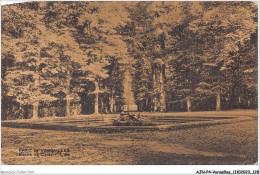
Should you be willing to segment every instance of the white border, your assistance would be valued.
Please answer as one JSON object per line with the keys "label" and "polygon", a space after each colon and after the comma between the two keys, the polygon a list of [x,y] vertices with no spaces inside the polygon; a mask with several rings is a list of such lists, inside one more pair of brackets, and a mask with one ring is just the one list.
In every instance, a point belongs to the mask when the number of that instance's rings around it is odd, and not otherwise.
{"label": "white border", "polygon": [[[109,174],[113,175],[120,174],[188,174],[196,174],[196,170],[213,170],[220,171],[227,170],[225,171],[242,170],[260,170],[259,160],[260,154],[259,150],[260,146],[258,143],[258,165],[152,165],[144,165],[146,166],[140,165],[107,165],[1,165],[0,168],[1,171],[7,171],[8,174],[22,174],[22,170],[26,174],[31,174],[27,171],[34,171],[33,175],[34,174]],[[11,4],[13,3],[28,2],[25,0],[1,0],[1,5]],[[258,70],[258,83],[260,79],[260,74]],[[260,101],[258,97],[258,110],[260,106]],[[258,60],[259,60],[260,52],[258,48]],[[259,7],[259,1],[254,1]],[[97,1],[111,1],[109,0],[94,0]],[[258,134],[258,142],[260,139],[260,135]],[[260,121],[258,119],[258,126],[260,125]],[[259,61],[258,62],[258,69],[260,66]],[[258,41],[258,47],[260,44],[259,39]],[[258,7],[258,15],[260,11]],[[258,29],[258,37],[260,33]],[[258,95],[260,91],[258,87]],[[71,0],[63,0],[66,1],[73,1]],[[233,0],[225,0],[228,1],[235,1]],[[258,19],[258,26],[259,24],[259,17]],[[191,1],[197,1],[195,0],[188,0]],[[259,134],[259,126],[258,128],[258,132]],[[181,1],[186,1],[184,0],[178,0]],[[241,0],[244,1],[249,1],[247,0]],[[45,0],[38,0],[41,1]],[[161,0],[154,0],[157,1]],[[207,0],[200,0],[203,1]],[[169,1],[165,0],[163,1]],[[1,153],[0,156],[1,159]]]}
{"label": "white border", "polygon": [[179,174],[185,175],[196,174],[196,171],[201,170],[213,170],[220,171],[227,170],[225,171],[242,170],[251,170],[251,172],[260,168],[256,165],[177,165],[179,166],[173,165],[145,165],[147,166],[141,165],[19,165],[4,165],[1,169],[5,171],[10,171],[17,172],[22,170],[25,171],[33,171],[37,174],[54,174],[54,172],[58,174],[65,174],[63,175],[70,174],[109,174],[113,175],[122,174],[162,174],[176,174],[181,175]]}

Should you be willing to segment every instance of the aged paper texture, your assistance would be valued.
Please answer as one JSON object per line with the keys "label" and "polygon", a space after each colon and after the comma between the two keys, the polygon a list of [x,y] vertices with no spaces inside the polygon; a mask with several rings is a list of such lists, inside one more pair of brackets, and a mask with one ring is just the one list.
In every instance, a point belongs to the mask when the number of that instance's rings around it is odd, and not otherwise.
{"label": "aged paper texture", "polygon": [[217,2],[213,1],[168,1],[164,2],[158,1],[112,1],[108,2],[70,1],[36,1],[2,5],[1,18],[1,126],[1,159],[3,165],[250,165],[257,164],[258,156],[258,121],[257,50],[258,8],[256,3],[244,1]]}

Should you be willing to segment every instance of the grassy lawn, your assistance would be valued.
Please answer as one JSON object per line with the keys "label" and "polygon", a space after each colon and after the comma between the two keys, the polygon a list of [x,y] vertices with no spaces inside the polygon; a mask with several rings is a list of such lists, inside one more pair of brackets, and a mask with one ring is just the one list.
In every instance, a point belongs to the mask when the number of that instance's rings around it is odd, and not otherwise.
{"label": "grassy lawn", "polygon": [[[97,164],[116,164],[121,165],[125,164],[152,165],[157,164],[178,165],[195,164],[199,165],[204,164],[218,164],[222,165],[227,164],[253,164],[257,161],[258,137],[257,133],[258,129],[257,111],[251,111],[243,112],[239,112],[219,113],[224,116],[231,113],[234,115],[242,115],[242,114],[254,116],[253,120],[234,122],[235,123],[208,126],[204,126],[182,129],[171,131],[146,131],[140,132],[134,131],[130,131],[115,133],[99,133],[77,132],[46,130],[26,129],[2,127],[2,164],[33,164],[38,164],[53,165],[66,164],[71,165],[76,164],[80,165]],[[51,156],[19,156],[19,148],[46,149],[70,149],[70,156],[63,157],[59,155]],[[205,115],[211,116],[211,112],[204,112]]]}

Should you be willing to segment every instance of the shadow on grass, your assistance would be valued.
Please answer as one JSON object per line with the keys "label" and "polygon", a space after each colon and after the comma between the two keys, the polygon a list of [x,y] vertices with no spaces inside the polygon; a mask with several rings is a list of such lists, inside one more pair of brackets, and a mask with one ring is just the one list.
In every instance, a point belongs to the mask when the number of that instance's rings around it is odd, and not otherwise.
{"label": "shadow on grass", "polygon": [[137,157],[136,165],[141,165],[250,165],[254,164],[257,160],[257,158],[245,158],[233,156],[224,156],[222,157],[212,156],[193,155],[177,154],[171,153],[157,152],[154,152],[150,153],[139,153],[140,157]]}

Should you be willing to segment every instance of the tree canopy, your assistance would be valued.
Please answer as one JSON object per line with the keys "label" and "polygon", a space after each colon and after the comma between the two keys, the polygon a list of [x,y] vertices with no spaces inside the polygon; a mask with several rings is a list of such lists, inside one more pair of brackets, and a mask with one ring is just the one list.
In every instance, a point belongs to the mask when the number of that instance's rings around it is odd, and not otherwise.
{"label": "tree canopy", "polygon": [[126,101],[123,87],[124,75],[128,76],[128,86],[132,86],[135,102],[138,106],[139,111],[183,111],[188,105],[193,110],[214,110],[216,105],[218,109],[251,108],[257,108],[257,6],[254,2],[160,2],[75,2],[49,1],[47,2],[28,2],[2,6],[2,38],[1,42],[2,66],[2,113],[5,118],[35,118],[52,115],[61,116],[75,114],[120,112],[122,106]]}

